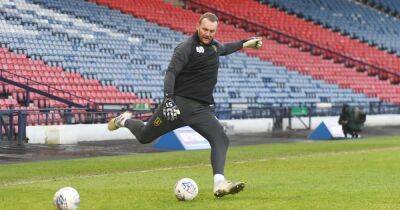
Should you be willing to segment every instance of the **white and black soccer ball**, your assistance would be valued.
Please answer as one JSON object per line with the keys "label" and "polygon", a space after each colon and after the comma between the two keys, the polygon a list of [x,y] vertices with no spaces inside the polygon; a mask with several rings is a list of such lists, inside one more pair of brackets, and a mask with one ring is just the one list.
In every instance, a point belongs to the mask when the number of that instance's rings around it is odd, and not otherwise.
{"label": "white and black soccer ball", "polygon": [[55,193],[55,194],[53,198],[53,202],[57,209],[60,210],[74,210],[78,208],[80,201],[80,197],[78,191],[71,187],[65,187],[60,189]]}
{"label": "white and black soccer ball", "polygon": [[174,191],[176,198],[180,201],[186,201],[193,200],[198,194],[198,187],[195,181],[189,178],[184,178],[182,179],[181,179],[176,183],[174,187]]}

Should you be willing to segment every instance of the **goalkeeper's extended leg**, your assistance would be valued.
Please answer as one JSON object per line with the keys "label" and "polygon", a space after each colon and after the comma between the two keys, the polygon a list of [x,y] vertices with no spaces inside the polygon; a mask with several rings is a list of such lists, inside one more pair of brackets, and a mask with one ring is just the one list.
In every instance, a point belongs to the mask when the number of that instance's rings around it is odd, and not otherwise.
{"label": "goalkeeper's extended leg", "polygon": [[108,124],[108,130],[115,130],[121,127],[127,127],[137,139],[140,143],[145,144],[149,143],[153,141],[162,135],[177,128],[184,126],[183,120],[179,118],[171,122],[167,120],[163,117],[162,110],[162,106],[159,107],[149,120],[146,125],[142,120],[131,119],[132,114],[129,112],[125,112],[117,117],[110,120]]}

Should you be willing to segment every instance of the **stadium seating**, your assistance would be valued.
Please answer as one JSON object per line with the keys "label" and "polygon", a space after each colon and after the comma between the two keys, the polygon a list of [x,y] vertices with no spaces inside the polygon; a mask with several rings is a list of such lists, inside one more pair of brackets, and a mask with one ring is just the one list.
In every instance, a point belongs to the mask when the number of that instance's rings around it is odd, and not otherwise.
{"label": "stadium seating", "polygon": [[[324,26],[337,30],[343,34],[348,34],[353,38],[366,41],[371,45],[378,45],[379,49],[395,52],[400,56],[400,42],[397,35],[400,34],[400,29],[399,20],[383,13],[377,11],[365,5],[352,1],[343,0],[329,1],[323,1],[301,0],[296,1],[288,0],[265,0],[267,1],[262,1],[285,9],[291,13],[299,14],[305,18],[321,24]],[[395,1],[382,1],[385,2],[392,2],[391,5],[396,5]]]}
{"label": "stadium seating", "polygon": [[[102,45],[99,43],[81,42],[81,39],[91,39],[89,35],[85,35],[83,31],[68,29],[67,24],[63,25],[58,19],[62,19],[66,17],[48,10],[44,10],[37,6],[23,1],[2,1],[0,4],[1,11],[0,20],[0,25],[2,32],[0,36],[0,41],[3,47],[7,46],[13,51],[19,53],[26,53],[32,60],[27,58],[25,55],[12,53],[3,48],[0,52],[0,56],[2,67],[20,75],[25,76],[42,83],[53,86],[81,97],[87,97],[98,103],[150,103],[151,99],[139,99],[134,93],[125,93],[118,91],[115,87],[108,83],[103,81],[103,86],[96,80],[96,76],[92,74],[83,74],[87,79],[82,78],[78,71],[74,67],[74,60],[84,60],[85,63],[91,63],[95,65],[104,65],[105,62],[101,62],[95,63],[94,60],[102,60],[102,53],[92,53],[89,48],[95,45]],[[66,107],[66,105],[47,99],[42,96],[32,93],[30,99],[39,107]],[[24,98],[23,90],[9,85],[2,84],[2,89],[11,94],[21,102]],[[102,29],[94,27],[94,32],[97,28],[97,33],[107,33]],[[119,48],[114,51],[116,52],[122,51],[124,45],[120,43]],[[84,66],[85,70],[91,72],[91,67]],[[77,25],[81,24],[87,27],[85,24],[76,20]],[[44,86],[38,86],[39,90],[45,88]],[[110,36],[119,36],[109,32]],[[69,72],[64,73],[63,68]],[[37,59],[43,59],[44,63]],[[61,62],[66,65],[62,67]],[[82,104],[82,101],[75,101]],[[105,65],[104,68],[109,67]]]}
{"label": "stadium seating", "polygon": [[[297,18],[297,17],[259,3],[255,1],[247,0],[234,0],[230,1],[224,0],[201,0],[197,1],[203,3],[206,5],[217,8],[222,11],[254,22],[263,25],[281,32],[315,44],[332,50],[362,61],[372,65],[378,66],[395,72],[400,72],[400,60],[397,56],[378,49],[361,42],[354,40],[347,36],[343,36],[330,30],[325,29],[321,26],[305,20]],[[246,8],[246,10],[242,10],[242,8]]]}
{"label": "stadium seating", "polygon": [[363,2],[367,4],[371,4],[375,5],[375,7],[381,8],[387,11],[388,12],[393,11],[397,12],[394,14],[399,15],[400,11],[400,3],[399,1],[385,0],[360,0],[358,1]]}
{"label": "stadium seating", "polygon": [[[138,102],[139,100],[134,94],[118,92],[116,88],[112,86],[101,86],[98,81],[83,78],[78,74],[65,72],[59,67],[49,67],[39,60],[32,60],[21,54],[16,54],[8,51],[8,49],[0,48],[0,62],[2,68],[13,73],[33,80],[42,84],[43,85],[36,84],[31,86],[40,90],[46,91],[47,87],[44,85],[50,85],[53,87],[69,92],[81,97],[87,98],[91,98],[93,101],[101,103],[121,103]],[[0,90],[0,94],[6,93],[12,96],[14,100],[21,102],[25,100],[25,90],[2,82]],[[41,108],[48,107],[66,107],[66,105],[47,98],[38,94],[30,93],[30,98],[36,106]],[[88,102],[78,98],[72,98],[76,103],[85,104]],[[21,79],[20,77],[11,77],[10,79],[17,81]],[[57,92],[58,96],[65,97],[62,92]],[[24,79],[20,83],[26,83]]]}
{"label": "stadium seating", "polygon": [[[41,5],[66,14],[81,18],[91,23],[95,23],[107,26],[112,30],[122,32],[131,36],[140,37],[150,37],[156,40],[168,37],[167,30],[163,35],[152,33],[140,33],[134,26],[129,24],[132,21],[128,21],[126,15],[114,13],[111,14],[110,10],[104,8],[100,9],[81,1],[71,2],[57,1],[35,0],[34,2]],[[220,103],[234,103],[243,102],[248,103],[265,102],[266,99],[274,105],[283,104],[285,105],[295,103],[313,103],[321,101],[318,96],[312,97],[316,94],[308,94],[312,96],[306,98],[304,91],[296,96],[301,99],[284,98],[288,96],[291,90],[287,89],[288,93],[281,95],[281,98],[277,99],[265,96],[259,96],[260,92],[265,92],[264,85],[259,78],[253,79],[255,84],[258,82],[261,88],[257,89],[247,86],[240,87],[240,83],[234,80],[237,80],[244,84],[248,84],[249,79],[245,73],[247,79],[245,80],[239,75],[232,74],[226,77],[223,70],[219,84],[224,84],[233,86],[233,88],[229,87],[225,87],[217,88],[215,93],[216,101]],[[150,16],[162,21],[173,28],[174,24],[170,23],[171,19],[167,21],[169,15],[159,18],[157,12],[152,9],[153,4],[158,4],[158,1],[146,1],[144,2],[136,1],[133,7],[140,8],[136,5],[143,5],[143,7],[149,8],[149,11],[142,10],[143,15],[140,17],[148,18]],[[244,65],[236,64],[236,66],[230,64],[231,59],[228,59],[221,68],[234,67],[238,71],[243,71]],[[240,34],[245,32],[234,31],[226,34],[229,34],[231,40],[240,38]],[[177,9],[168,4],[162,3],[166,10],[175,10]],[[187,14],[177,14],[184,17],[193,18],[193,13],[188,11]],[[174,46],[183,38],[174,38],[178,41],[167,43],[170,46]],[[236,58],[231,60],[241,60],[249,59],[243,55],[239,55],[243,58]],[[168,60],[173,49],[170,47],[164,50],[169,52]],[[186,24],[192,32],[194,28],[193,24]],[[224,26],[227,31],[234,29],[230,26]],[[75,4],[80,6],[81,10],[77,12]],[[154,49],[149,48],[149,54],[154,53]],[[273,89],[269,92],[280,92],[283,90],[275,90]],[[158,48],[163,46],[154,41]],[[152,62],[156,61],[157,55],[156,53]],[[185,25],[179,21],[179,27]],[[338,100],[350,100],[342,97]],[[164,68],[169,63],[163,63]],[[131,3],[124,2],[126,6]],[[154,31],[160,31],[160,29],[154,29]],[[334,94],[330,94],[334,97],[338,97]],[[262,68],[260,64],[258,68]],[[89,12],[90,10],[96,12]],[[179,11],[185,11],[181,9]],[[148,62],[147,60],[142,62]],[[294,92],[292,95],[296,95]],[[329,96],[327,100],[329,101]]]}
{"label": "stadium seating", "polygon": [[[147,100],[138,99],[133,93],[125,93],[119,92],[114,86],[101,86],[98,81],[83,78],[77,73],[71,73],[65,72],[59,67],[49,67],[39,60],[32,60],[21,54],[15,54],[4,48],[0,48],[0,66],[4,69],[20,76],[23,76],[32,80],[28,82],[20,77],[15,77],[2,73],[6,78],[26,84],[30,84],[31,87],[47,92],[47,85],[57,88],[84,98],[89,98],[93,101],[100,103],[145,103]],[[28,110],[27,121],[28,125],[62,124],[63,122],[59,112],[54,111],[39,111],[39,108],[65,108],[68,106],[62,103],[31,92],[29,97],[31,104],[26,107],[23,105],[26,99],[26,95],[25,90],[6,83],[0,83],[0,95],[8,95],[7,99],[0,99],[0,109],[3,110],[7,109]],[[83,122],[86,120],[82,116],[78,116],[85,110],[74,110],[75,122]],[[81,104],[85,104],[88,102],[81,98],[70,98],[75,102]],[[51,92],[60,97],[68,98],[70,96],[62,92]],[[39,86],[36,82],[43,83]],[[17,127],[17,121],[15,120],[15,126]]]}
{"label": "stadium seating", "polygon": [[[387,102],[398,103],[400,102],[398,94],[400,90],[399,87],[390,85],[388,81],[381,81],[374,77],[367,77],[366,73],[358,73],[353,69],[349,69],[340,64],[335,64],[330,61],[324,60],[319,57],[315,57],[311,56],[307,53],[301,52],[296,49],[290,48],[286,45],[282,45],[272,41],[264,40],[265,45],[261,51],[249,50],[245,51],[250,55],[259,57],[264,60],[270,61],[277,66],[285,66],[291,70],[296,70],[304,74],[312,75],[316,79],[323,79],[331,83],[336,83],[345,88],[351,88],[358,93],[365,93],[372,97],[378,97]],[[194,24],[198,20],[199,15],[187,10],[174,7],[161,1],[135,1],[134,4],[124,0],[117,1],[105,0],[100,0],[96,2],[120,9],[125,12],[156,22],[161,25],[167,26],[184,32],[188,34],[193,33],[194,29]],[[291,86],[300,85],[283,80],[275,79],[276,74],[270,74],[267,76],[261,76],[265,68],[261,64],[253,70],[246,66],[241,67],[242,71],[254,71],[256,76],[262,77],[264,81],[275,81],[275,84],[269,84],[276,89],[264,89],[263,97],[257,97],[258,102],[275,101],[274,94],[269,94],[270,93],[286,91],[281,96],[283,100],[292,101],[288,96],[298,96],[302,95],[305,98],[318,99],[314,102],[342,102],[350,99],[343,94],[333,94],[328,90],[319,88],[312,85],[302,90]],[[244,31],[222,23],[219,27],[217,38],[223,41],[240,40],[254,35]],[[252,88],[257,96],[261,93],[259,90]],[[375,100],[377,99],[362,99],[361,101]],[[279,71],[285,74],[293,74],[282,71]],[[370,89],[371,85],[378,88]],[[234,78],[234,74],[227,78]],[[276,87],[280,86],[285,86],[281,89]],[[234,57],[238,55],[233,55],[229,57]],[[221,81],[225,77],[222,75]],[[224,64],[220,67],[224,68]],[[299,93],[292,93],[298,91]]]}
{"label": "stadium seating", "polygon": [[[63,14],[23,1],[2,1],[1,5],[4,11],[1,16],[3,29],[10,32],[2,34],[0,42],[7,44],[7,47],[16,52],[25,53],[33,59],[41,59],[51,66],[61,67],[68,72],[79,73],[87,78],[100,80],[103,85],[113,85],[118,87],[120,91],[138,92],[143,98],[159,98],[163,95],[159,91],[157,96],[148,94],[153,85],[162,86],[161,74],[157,71],[162,68],[156,63],[144,63],[145,57],[150,60],[150,56],[145,43],[141,46],[136,45],[138,38],[128,36],[119,32],[114,32],[104,27],[100,27],[95,24],[85,23],[81,19],[73,18]],[[144,26],[139,25],[145,21],[139,20],[135,21],[129,20],[136,26],[135,30],[145,30]],[[147,68],[156,68],[151,72],[147,72]],[[75,10],[80,11],[81,8],[75,6]],[[150,77],[152,82],[143,78]],[[136,51],[144,52],[140,55]],[[91,14],[96,14],[96,11],[92,11]],[[135,90],[134,87],[143,88]],[[160,52],[156,54],[160,58]],[[144,101],[148,103],[151,99]],[[143,89],[147,91],[143,94]]]}
{"label": "stadium seating", "polygon": [[[148,103],[154,99],[158,102],[162,99],[163,77],[174,47],[187,37],[178,30],[190,35],[194,30],[194,24],[200,16],[190,11],[174,7],[161,1],[138,1],[133,3],[118,1],[109,2],[127,13],[126,5],[130,12],[136,16],[156,23],[151,23],[93,3],[80,0],[63,1],[59,0],[12,0],[0,2],[0,43],[2,47],[0,55],[0,63],[3,68],[45,84],[49,84],[79,96],[90,98],[98,102],[113,103]],[[233,103],[245,103],[256,106],[263,104],[275,106],[290,106],[302,104],[313,104],[319,102],[331,102],[335,104],[348,103],[352,105],[364,105],[382,100],[385,102],[400,103],[398,95],[399,89],[385,81],[380,81],[376,78],[366,77],[366,73],[357,73],[344,67],[297,50],[270,40],[265,40],[265,47],[262,51],[246,50],[250,57],[243,53],[238,53],[221,58],[221,67],[219,80],[214,95],[217,103],[222,109]],[[0,92],[11,96],[0,103],[1,107],[18,107],[25,97],[24,90],[5,84],[0,84]],[[217,38],[224,42],[246,38],[254,35],[226,24],[221,24]],[[32,104],[27,108],[32,110],[45,107],[65,107],[65,105],[53,101],[36,94],[31,94]],[[46,115],[39,112],[28,117],[30,124],[45,124]],[[81,112],[73,112],[76,118],[82,118]],[[54,116],[57,123],[61,123],[60,114]]]}

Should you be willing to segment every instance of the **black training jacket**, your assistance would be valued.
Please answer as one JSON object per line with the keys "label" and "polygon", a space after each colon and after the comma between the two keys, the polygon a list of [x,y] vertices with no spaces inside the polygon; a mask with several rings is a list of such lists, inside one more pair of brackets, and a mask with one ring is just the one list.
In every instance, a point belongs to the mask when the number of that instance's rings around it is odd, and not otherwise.
{"label": "black training jacket", "polygon": [[214,39],[208,46],[201,43],[196,31],[196,33],[180,44],[175,49],[172,58],[165,75],[164,84],[164,95],[178,95],[184,97],[193,99],[203,103],[212,104],[214,103],[213,94],[212,96],[213,90],[217,82],[217,78],[219,65],[219,56],[228,55],[242,49],[242,46],[245,41],[244,40],[222,45]]}

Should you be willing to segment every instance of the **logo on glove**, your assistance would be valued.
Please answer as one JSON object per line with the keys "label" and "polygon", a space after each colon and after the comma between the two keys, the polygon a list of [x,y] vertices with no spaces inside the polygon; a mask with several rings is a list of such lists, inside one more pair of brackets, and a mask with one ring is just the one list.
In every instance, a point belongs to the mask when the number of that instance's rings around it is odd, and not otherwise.
{"label": "logo on glove", "polygon": [[165,118],[169,121],[173,121],[177,119],[180,114],[180,111],[172,98],[167,98],[164,100],[163,107],[163,114]]}

